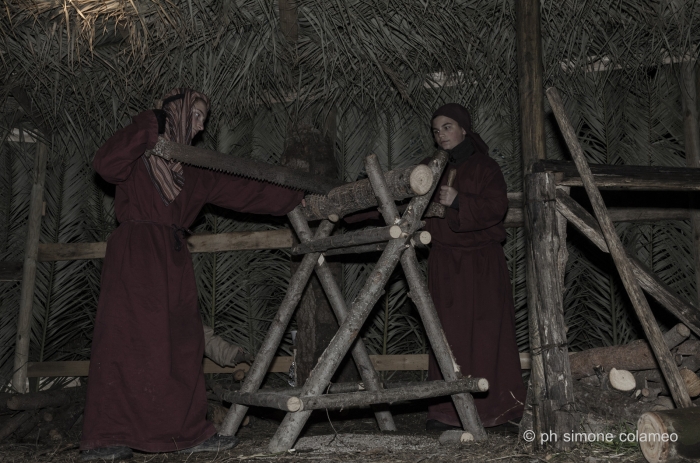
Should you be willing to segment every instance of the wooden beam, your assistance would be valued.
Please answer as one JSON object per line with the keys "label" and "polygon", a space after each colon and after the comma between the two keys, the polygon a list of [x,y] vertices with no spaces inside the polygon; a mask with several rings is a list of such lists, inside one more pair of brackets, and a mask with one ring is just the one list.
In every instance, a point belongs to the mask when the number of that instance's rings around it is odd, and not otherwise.
{"label": "wooden beam", "polygon": [[[268,249],[287,249],[292,247],[292,235],[290,229],[280,229],[278,230],[240,232],[213,234],[198,234],[190,236],[187,241],[188,247],[191,253]],[[60,243],[40,244],[38,261],[54,261],[104,258],[106,250],[106,242],[96,243]]]}
{"label": "wooden beam", "polygon": [[26,383],[27,373],[27,363],[29,359],[29,349],[36,271],[43,205],[44,187],[48,154],[48,146],[40,141],[36,146],[35,162],[32,177],[27,234],[25,245],[21,291],[16,337],[16,343],[12,384],[15,391],[22,393],[28,392]]}
{"label": "wooden beam", "polygon": [[670,352],[663,339],[662,334],[634,274],[634,270],[611,221],[599,190],[596,186],[593,175],[589,167],[574,130],[565,112],[562,100],[555,88],[549,88],[546,93],[563,136],[574,160],[584,187],[591,202],[604,237],[629,297],[663,373],[676,405],[680,408],[690,407],[692,404],[683,380]]}
{"label": "wooden beam", "polygon": [[[622,165],[590,165],[594,183],[598,189],[636,190],[693,191],[700,191],[700,168],[632,166]],[[556,185],[571,186],[582,186],[583,184],[574,163],[569,161],[542,160],[533,166],[533,170],[539,172],[551,172],[556,174]]]}
{"label": "wooden beam", "polygon": [[[541,343],[539,349],[542,361],[544,374],[545,394],[539,411],[544,427],[560,436],[578,427],[578,419],[574,407],[573,382],[569,363],[563,305],[563,293],[561,285],[559,254],[561,245],[566,246],[566,241],[560,239],[556,207],[556,191],[553,173],[532,173],[526,177],[526,195],[528,199],[526,217],[531,222],[526,225],[528,246],[533,259],[533,265],[537,272],[535,280],[537,303],[536,309],[537,329]],[[571,448],[572,442],[562,442],[556,447],[563,450]]]}
{"label": "wooden beam", "polygon": [[[89,366],[89,361],[49,361],[47,362],[32,362],[28,363],[27,377],[65,377],[88,376]],[[412,355],[370,355],[373,365],[377,371],[420,371],[428,369],[428,354],[414,354]],[[204,373],[233,373],[240,370],[247,372],[251,367],[246,364],[240,364],[235,367],[222,367],[208,359],[204,359],[203,364]],[[267,373],[287,373],[292,363],[292,356],[276,356],[268,368]],[[521,369],[530,369],[530,353],[520,353]]]}

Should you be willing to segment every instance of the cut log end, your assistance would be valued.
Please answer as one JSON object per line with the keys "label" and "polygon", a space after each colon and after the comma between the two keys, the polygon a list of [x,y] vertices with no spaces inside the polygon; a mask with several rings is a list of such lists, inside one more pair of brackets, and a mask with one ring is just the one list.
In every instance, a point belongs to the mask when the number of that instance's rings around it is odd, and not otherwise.
{"label": "cut log end", "polygon": [[697,374],[690,370],[685,368],[679,370],[680,374],[683,379],[689,395],[692,399],[700,395],[700,379]]}
{"label": "cut log end", "polygon": [[302,410],[303,406],[303,402],[297,397],[290,397],[287,402],[287,407],[290,412],[297,412]]}
{"label": "cut log end", "polygon": [[424,195],[430,190],[433,180],[433,176],[431,170],[428,166],[420,164],[411,172],[410,179],[410,186],[413,192],[417,195]]}
{"label": "cut log end", "polygon": [[339,215],[334,213],[328,215],[328,220],[333,223],[337,223],[339,220]]}
{"label": "cut log end", "polygon": [[[646,442],[640,444],[641,450],[648,462],[664,462],[669,459],[670,442],[663,442],[659,439],[646,439]],[[659,436],[668,433],[665,424],[656,413],[650,412],[642,414],[638,422],[638,435]]]}
{"label": "cut log end", "polygon": [[424,245],[428,245],[431,241],[432,239],[431,234],[427,231],[422,231],[417,233],[417,237],[419,242]]}
{"label": "cut log end", "polygon": [[401,229],[398,225],[392,225],[389,231],[391,238],[396,239],[402,236],[403,233]]}
{"label": "cut log end", "polygon": [[612,368],[609,374],[610,385],[616,390],[626,392],[634,390],[636,387],[636,381],[632,373],[626,370],[619,370]]}
{"label": "cut log end", "polygon": [[458,429],[448,430],[442,433],[439,438],[439,443],[446,446],[453,445],[458,445],[463,443],[470,442],[474,441],[474,436],[469,432]]}
{"label": "cut log end", "polygon": [[488,380],[484,378],[480,378],[477,383],[478,390],[481,392],[483,392],[488,391],[489,385]]}

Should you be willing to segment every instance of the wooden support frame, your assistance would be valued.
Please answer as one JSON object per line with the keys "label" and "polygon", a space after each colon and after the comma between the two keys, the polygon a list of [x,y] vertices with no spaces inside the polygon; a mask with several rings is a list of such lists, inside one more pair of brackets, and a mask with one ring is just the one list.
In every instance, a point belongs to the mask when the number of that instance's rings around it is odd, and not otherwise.
{"label": "wooden support frame", "polygon": [[[321,396],[340,363],[352,346],[353,356],[369,390],[361,399],[358,395],[347,403],[368,404],[369,397],[382,398],[379,402],[389,399],[381,384],[362,343],[356,341],[358,333],[396,265],[401,261],[415,300],[447,383],[453,388],[461,375],[442,330],[429,294],[418,272],[416,257],[410,242],[415,232],[423,225],[420,219],[426,208],[430,197],[447,162],[445,152],[439,152],[429,164],[432,179],[429,190],[422,195],[414,197],[401,218],[398,214],[393,195],[388,188],[375,155],[370,156],[365,160],[370,183],[387,224],[385,232],[397,226],[401,233],[381,237],[390,238],[372,273],[348,311],[339,289],[325,263],[325,259],[317,249],[324,249],[330,240],[321,241],[321,245],[315,243],[329,236],[332,224],[324,219],[313,241],[302,209],[298,208],[288,215],[306,253],[299,269],[292,278],[292,283],[275,320],[277,326],[271,332],[281,331],[288,322],[298,298],[297,294],[309,279],[311,265],[315,265],[318,276],[340,323],[340,327],[299,392],[299,400],[310,406]],[[258,393],[263,371],[269,364],[269,359],[282,337],[269,333],[248,377],[242,387],[238,397],[247,397],[246,402],[265,400],[289,411],[291,397],[281,401],[278,397],[270,402]],[[268,445],[271,452],[284,451],[292,447],[312,411],[300,407],[293,413],[288,413]],[[464,426],[477,440],[486,437],[471,397],[468,393],[455,392],[453,397]],[[240,403],[232,406],[221,430],[222,434],[231,435],[235,433],[248,407]],[[387,410],[375,410],[380,427],[393,421]],[[355,240],[335,244],[355,247]],[[298,407],[298,403],[292,399],[292,408]]]}
{"label": "wooden support frame", "polygon": [[565,112],[562,100],[555,88],[549,88],[546,93],[559,126],[576,165],[582,182],[590,200],[609,249],[631,301],[666,380],[676,405],[680,408],[690,407],[692,404],[683,380],[664,341],[660,330],[654,319],[648,304],[635,277],[633,267],[628,258],[611,220],[599,191],[595,184],[591,170],[588,165],[573,128]]}

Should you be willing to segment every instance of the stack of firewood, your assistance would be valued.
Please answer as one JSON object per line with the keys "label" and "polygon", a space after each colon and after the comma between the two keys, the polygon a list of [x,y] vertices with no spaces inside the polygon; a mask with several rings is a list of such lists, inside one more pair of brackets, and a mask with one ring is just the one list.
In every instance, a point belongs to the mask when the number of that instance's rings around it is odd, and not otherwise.
{"label": "stack of firewood", "polygon": [[[576,402],[579,410],[611,417],[615,416],[635,422],[641,414],[649,411],[675,408],[668,388],[648,343],[644,340],[638,340],[628,344],[616,346],[596,348],[570,354],[570,360],[572,376],[576,380],[574,385]],[[664,333],[664,338],[679,368],[690,396],[698,403],[700,394],[700,340],[691,335],[689,330],[684,324],[679,324]]]}
{"label": "stack of firewood", "polygon": [[18,442],[29,438],[33,441],[41,441],[51,443],[58,443],[69,440],[68,434],[80,429],[76,424],[83,414],[85,395],[84,388],[76,388],[60,389],[24,394],[0,394],[0,442],[13,439]]}

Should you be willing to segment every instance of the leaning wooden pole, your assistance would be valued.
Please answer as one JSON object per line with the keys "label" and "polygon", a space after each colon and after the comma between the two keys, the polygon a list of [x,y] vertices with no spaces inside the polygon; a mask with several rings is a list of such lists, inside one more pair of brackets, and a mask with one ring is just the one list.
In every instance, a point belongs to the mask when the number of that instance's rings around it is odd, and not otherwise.
{"label": "leaning wooden pole", "polygon": [[[578,420],[574,408],[573,383],[569,361],[564,317],[561,281],[559,273],[559,248],[567,244],[560,239],[556,203],[556,189],[553,173],[532,173],[526,177],[525,192],[529,200],[526,205],[529,234],[528,243],[532,253],[533,263],[538,272],[536,282],[538,307],[537,324],[541,344],[539,352],[543,362],[546,393],[541,411],[543,423],[546,429],[560,436],[577,429]],[[554,446],[561,450],[568,450],[573,446],[573,442],[560,439],[554,441]]]}
{"label": "leaning wooden pole", "polygon": [[[440,323],[433,301],[418,266],[414,248],[409,246],[401,257],[401,262],[410,290],[411,297],[418,310],[424,325],[432,349],[444,378],[448,381],[458,381],[462,376]],[[398,212],[382,174],[378,159],[373,155],[366,158],[366,170],[380,205],[380,211],[387,224],[400,223]],[[474,440],[481,440],[486,439],[486,434],[475,406],[472,396],[468,393],[460,393],[451,395],[464,429],[472,434]],[[436,180],[440,177],[439,172],[435,172]]]}
{"label": "leaning wooden pole", "polygon": [[666,380],[674,400],[678,408],[690,407],[692,404],[683,380],[664,340],[646,299],[634,275],[633,267],[628,258],[607,211],[605,204],[600,193],[594,182],[593,177],[574,130],[564,110],[563,104],[560,96],[555,88],[549,88],[546,93],[559,126],[576,165],[611,254],[627,292]]}
{"label": "leaning wooden pole", "polygon": [[[684,127],[684,137],[686,156],[687,167],[700,167],[700,122],[698,116],[698,101],[696,83],[696,61],[691,61],[681,65],[680,74],[680,85]],[[693,239],[693,253],[695,264],[696,294],[697,294],[696,305],[700,305],[700,212],[695,208],[699,205],[697,200],[693,197],[690,214]]]}
{"label": "leaning wooden pole", "polygon": [[[271,364],[291,318],[313,271],[317,261],[321,255],[320,253],[310,253],[305,255],[295,274],[291,278],[286,294],[262,344],[240,390],[241,392],[250,393],[256,392],[260,387]],[[247,412],[248,407],[243,405],[232,405],[219,432],[224,435],[232,435],[236,433]],[[334,225],[328,221],[323,221],[317,229],[315,238],[323,238],[330,234]]]}
{"label": "leaning wooden pole", "polygon": [[14,357],[14,371],[12,379],[12,385],[15,390],[22,393],[28,392],[27,384],[27,364],[29,360],[29,346],[34,295],[36,271],[43,206],[44,187],[48,154],[47,145],[42,141],[38,141],[36,145],[36,151],[34,167],[32,175],[32,186],[31,190],[28,222],[24,256],[20,303],[17,327],[15,356]]}
{"label": "leaning wooden pole", "polygon": [[[520,114],[521,148],[523,160],[523,180],[532,170],[533,164],[538,160],[545,158],[545,148],[543,75],[540,0],[523,0],[515,2],[516,22],[516,46],[519,83],[519,104]],[[536,282],[537,278],[530,246],[526,245],[526,272],[531,360],[532,367],[527,401],[521,429],[530,424],[537,437],[535,443],[541,442],[539,435],[544,430],[539,419],[541,408],[541,401],[545,394],[544,368],[541,355],[533,355],[539,352],[541,343],[537,329],[537,310],[538,304]],[[524,223],[526,239],[530,232],[527,218]],[[525,197],[525,204],[529,200]]]}

